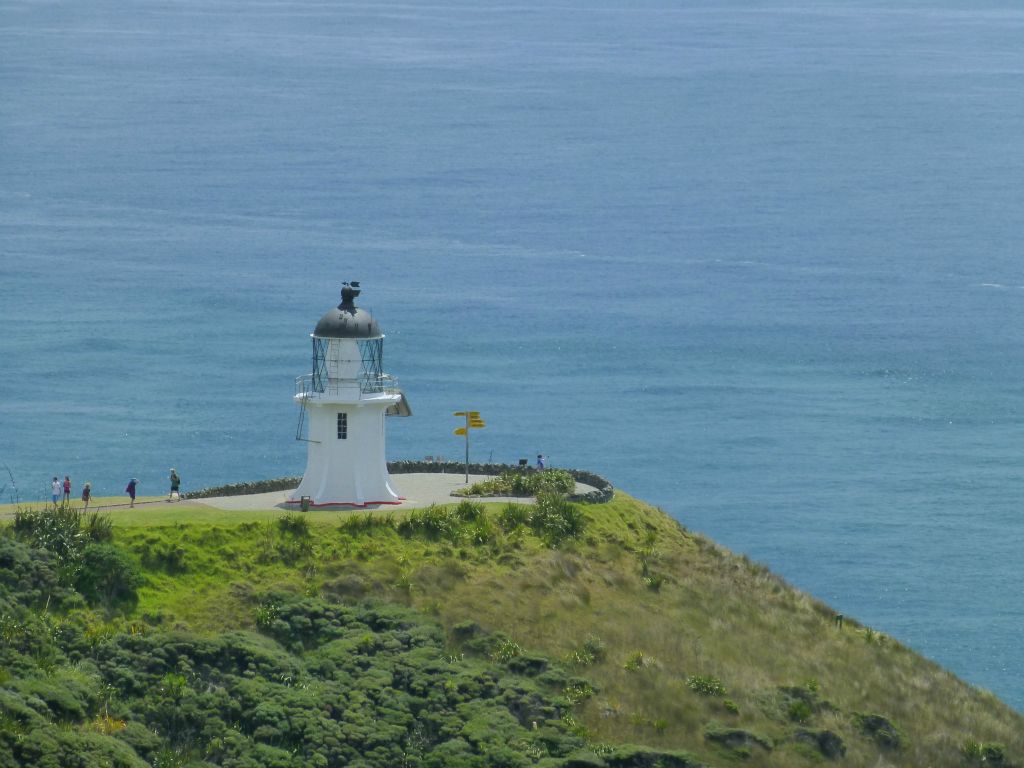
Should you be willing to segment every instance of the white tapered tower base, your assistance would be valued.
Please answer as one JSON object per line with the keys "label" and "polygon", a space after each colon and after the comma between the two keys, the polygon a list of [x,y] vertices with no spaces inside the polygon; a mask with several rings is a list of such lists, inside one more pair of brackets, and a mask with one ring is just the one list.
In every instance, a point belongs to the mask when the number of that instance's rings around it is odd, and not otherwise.
{"label": "white tapered tower base", "polygon": [[[309,447],[307,465],[302,482],[287,503],[300,503],[303,496],[309,496],[311,507],[336,505],[363,506],[401,503],[402,499],[391,485],[386,465],[384,431],[385,411],[400,400],[401,395],[381,395],[376,398],[352,403],[308,403],[309,421]],[[339,413],[344,415],[344,438],[339,438]]]}

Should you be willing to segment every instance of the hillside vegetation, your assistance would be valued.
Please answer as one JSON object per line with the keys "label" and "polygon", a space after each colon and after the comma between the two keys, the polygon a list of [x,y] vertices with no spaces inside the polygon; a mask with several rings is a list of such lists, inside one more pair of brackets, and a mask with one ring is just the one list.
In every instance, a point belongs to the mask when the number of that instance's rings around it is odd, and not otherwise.
{"label": "hillside vegetation", "polygon": [[148,526],[141,511],[130,526],[112,525],[109,517],[22,511],[0,538],[0,766],[440,766],[926,766],[1019,765],[1024,758],[1024,719],[990,694],[974,688],[880,633],[849,620],[838,626],[834,612],[757,565],[687,531],[656,509],[618,492],[610,503],[585,506],[544,495],[536,507],[469,502],[402,513],[231,514],[206,523],[203,510],[185,508],[171,525],[161,513]]}

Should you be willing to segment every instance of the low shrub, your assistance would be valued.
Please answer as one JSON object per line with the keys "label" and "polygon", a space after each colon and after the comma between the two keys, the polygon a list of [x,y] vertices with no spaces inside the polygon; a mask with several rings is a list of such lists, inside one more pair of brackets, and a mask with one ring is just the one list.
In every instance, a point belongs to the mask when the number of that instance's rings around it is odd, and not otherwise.
{"label": "low shrub", "polygon": [[382,529],[395,529],[396,525],[394,513],[376,514],[369,512],[364,514],[355,514],[342,520],[338,527],[338,531],[352,535],[358,535]]}
{"label": "low shrub", "polygon": [[493,543],[496,539],[496,533],[493,525],[485,516],[481,516],[480,518],[470,523],[466,529],[466,536],[470,543],[477,545],[485,545]]}
{"label": "low shrub", "polygon": [[172,575],[184,573],[188,571],[185,548],[169,541],[157,541],[151,542],[147,541],[137,549],[144,567],[151,570],[160,570]]}
{"label": "low shrub", "polygon": [[573,678],[566,686],[563,690],[563,694],[570,703],[574,705],[591,697],[596,693],[589,681],[584,680],[577,678]]}
{"label": "low shrub", "polygon": [[498,518],[498,524],[506,533],[529,525],[531,518],[531,511],[529,507],[525,505],[513,503],[509,503],[500,511]]}
{"label": "low shrub", "polygon": [[501,663],[507,663],[513,659],[521,655],[523,651],[519,644],[509,638],[503,637],[498,637],[493,649],[490,654],[490,658],[494,661]]}
{"label": "low shrub", "polygon": [[639,671],[654,664],[654,659],[642,651],[638,650],[633,652],[628,656],[626,661],[623,665],[623,670],[634,672]]}
{"label": "low shrub", "polygon": [[83,532],[88,540],[96,542],[111,542],[113,539],[113,521],[109,516],[94,512],[83,515]]}
{"label": "low shrub", "polygon": [[643,576],[642,580],[645,586],[650,590],[654,592],[659,592],[665,581],[665,577],[663,575],[655,573],[649,573],[645,576]]}
{"label": "low shrub", "polygon": [[549,469],[530,474],[535,493],[546,492],[569,494],[575,489],[575,481],[572,475],[567,471],[558,469]]}
{"label": "low shrub", "polygon": [[970,739],[963,744],[961,751],[964,757],[970,765],[1003,766],[1007,765],[1004,745],[997,743],[985,743]]}
{"label": "low shrub", "polygon": [[567,470],[549,469],[548,470],[520,472],[507,470],[497,477],[482,481],[453,492],[459,496],[514,496],[518,497],[533,496],[543,492],[570,494],[575,488],[575,479]]}
{"label": "low shrub", "polygon": [[400,521],[397,526],[398,533],[406,538],[419,535],[433,541],[443,540],[455,544],[459,543],[463,536],[463,521],[452,507],[432,505],[425,508],[412,510],[409,515]]}
{"label": "low shrub", "polygon": [[693,691],[701,695],[710,696],[722,696],[726,694],[727,690],[721,681],[717,678],[713,676],[691,676],[687,678],[687,686]]}
{"label": "low shrub", "polygon": [[534,533],[549,546],[554,547],[565,540],[579,538],[585,527],[585,518],[578,506],[568,501],[558,494],[547,492],[538,493],[536,505],[529,524]]}
{"label": "low shrub", "polygon": [[287,535],[297,538],[308,538],[310,534],[309,522],[305,515],[298,513],[288,512],[277,518],[277,525],[281,533]]}
{"label": "low shrub", "polygon": [[854,712],[854,721],[861,733],[872,738],[879,745],[886,748],[898,749],[903,746],[904,737],[899,728],[886,717],[878,714]]}
{"label": "low shrub", "polygon": [[481,503],[464,500],[456,506],[454,512],[457,518],[464,522],[476,522],[483,518],[484,514],[484,508]]}
{"label": "low shrub", "polygon": [[798,700],[793,700],[787,708],[787,716],[789,720],[799,723],[805,723],[810,719],[813,713],[811,707],[806,701]]}
{"label": "low shrub", "polygon": [[569,653],[566,659],[567,663],[578,666],[588,666],[597,662],[603,658],[605,653],[605,646],[602,640],[595,635],[589,635],[580,647],[575,649]]}

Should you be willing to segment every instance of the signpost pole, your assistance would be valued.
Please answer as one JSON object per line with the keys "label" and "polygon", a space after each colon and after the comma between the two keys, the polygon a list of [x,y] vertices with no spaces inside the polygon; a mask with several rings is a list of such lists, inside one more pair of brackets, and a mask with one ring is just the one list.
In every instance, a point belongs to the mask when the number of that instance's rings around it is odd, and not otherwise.
{"label": "signpost pole", "polygon": [[454,435],[463,435],[465,438],[465,481],[468,485],[469,479],[470,430],[485,427],[485,422],[481,419],[479,411],[457,411],[452,415],[465,418],[465,426],[454,430]]}

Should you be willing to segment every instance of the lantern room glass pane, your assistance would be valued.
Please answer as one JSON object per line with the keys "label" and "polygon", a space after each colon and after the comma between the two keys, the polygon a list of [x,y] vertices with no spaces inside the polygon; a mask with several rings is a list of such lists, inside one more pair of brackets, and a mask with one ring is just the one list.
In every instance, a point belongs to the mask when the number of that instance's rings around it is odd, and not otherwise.
{"label": "lantern room glass pane", "polygon": [[383,347],[383,339],[358,340],[361,358],[361,376],[360,387],[362,392],[381,392],[384,388],[382,359]]}
{"label": "lantern room glass pane", "polygon": [[312,371],[312,390],[315,392],[324,392],[328,376],[327,375],[326,360],[328,344],[328,340],[313,337],[313,344]]}

